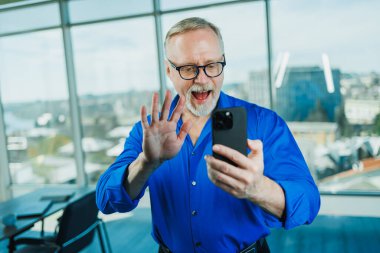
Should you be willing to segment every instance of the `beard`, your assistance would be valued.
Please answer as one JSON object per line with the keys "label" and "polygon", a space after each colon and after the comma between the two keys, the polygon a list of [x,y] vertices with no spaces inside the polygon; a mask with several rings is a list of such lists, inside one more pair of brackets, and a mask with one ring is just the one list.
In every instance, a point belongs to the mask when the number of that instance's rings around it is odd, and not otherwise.
{"label": "beard", "polygon": [[[215,90],[214,86],[211,84],[203,85],[193,84],[186,93],[186,107],[193,115],[198,116],[206,116],[210,114],[215,107],[217,103],[220,92],[220,89],[219,91]],[[193,104],[192,101],[193,97],[192,92],[210,92],[208,96],[211,96],[211,99],[207,98],[208,101],[202,104]]]}

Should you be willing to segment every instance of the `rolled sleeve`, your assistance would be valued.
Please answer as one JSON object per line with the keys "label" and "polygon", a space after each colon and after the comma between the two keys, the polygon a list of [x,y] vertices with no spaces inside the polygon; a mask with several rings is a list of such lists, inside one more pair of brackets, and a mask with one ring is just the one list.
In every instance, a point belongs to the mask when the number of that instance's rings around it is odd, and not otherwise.
{"label": "rolled sleeve", "polygon": [[[285,197],[285,208],[283,217],[280,219],[268,213],[264,212],[264,217],[266,218],[266,222],[269,227],[284,227],[286,230],[304,224],[310,224],[316,217],[320,208],[320,195],[318,189],[313,180],[309,172],[305,171],[307,167],[300,166],[298,167],[293,164],[287,163],[281,163],[281,160],[277,158],[272,164],[277,168],[281,168],[282,174],[274,174],[274,172],[269,169],[264,173],[277,183],[283,190]],[[288,176],[285,175],[285,170],[288,170]]]}
{"label": "rolled sleeve", "polygon": [[282,187],[285,195],[285,209],[284,218],[281,220],[274,217],[270,218],[271,225],[276,227],[281,226],[286,229],[290,229],[297,226],[305,224],[309,224],[313,221],[317,214],[320,206],[320,199],[318,191],[315,187],[315,185],[302,181],[280,181],[276,182]]}
{"label": "rolled sleeve", "polygon": [[[107,214],[115,212],[127,212],[132,210],[138,205],[139,201],[144,194],[145,186],[136,199],[132,200],[127,193],[123,185],[123,182],[128,170],[124,168],[120,168],[115,170],[111,173],[103,175],[99,182],[103,181],[107,182],[102,189],[101,184],[97,184],[97,201],[98,207],[103,213]],[[109,177],[106,179],[107,175]]]}
{"label": "rolled sleeve", "polygon": [[310,224],[314,219],[318,213],[320,206],[320,195],[317,187],[311,175],[307,165],[298,146],[286,124],[281,118],[273,113],[261,121],[261,125],[265,125],[266,130],[262,136],[264,145],[264,174],[279,184],[283,190],[285,197],[285,209],[283,217],[280,219],[264,211],[263,212],[266,224],[270,227],[282,227],[288,229],[305,224]]}
{"label": "rolled sleeve", "polygon": [[143,188],[137,197],[133,200],[130,198],[125,189],[123,184],[125,179],[128,174],[128,167],[138,156],[142,150],[141,146],[142,134],[141,124],[136,124],[130,134],[125,143],[123,152],[119,155],[115,161],[103,174],[98,181],[96,189],[96,200],[99,210],[105,214],[109,214],[115,212],[128,212],[135,208],[144,194],[147,184]]}

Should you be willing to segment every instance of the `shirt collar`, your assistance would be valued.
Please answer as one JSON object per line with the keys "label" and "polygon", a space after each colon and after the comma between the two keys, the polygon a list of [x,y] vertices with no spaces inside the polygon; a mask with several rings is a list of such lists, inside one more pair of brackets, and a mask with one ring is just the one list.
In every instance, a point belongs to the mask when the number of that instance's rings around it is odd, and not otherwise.
{"label": "shirt collar", "polygon": [[216,108],[218,109],[231,107],[232,106],[231,102],[229,98],[225,93],[221,91],[220,94],[218,102]]}

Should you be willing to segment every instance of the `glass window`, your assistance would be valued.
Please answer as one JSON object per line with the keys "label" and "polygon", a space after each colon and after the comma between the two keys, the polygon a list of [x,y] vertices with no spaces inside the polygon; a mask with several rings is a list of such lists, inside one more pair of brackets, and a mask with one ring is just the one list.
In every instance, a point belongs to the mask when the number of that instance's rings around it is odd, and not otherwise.
{"label": "glass window", "polygon": [[33,7],[29,7],[7,11],[0,12],[0,35],[7,33],[22,31],[33,29],[43,28],[47,27],[58,26],[60,23],[59,9],[58,4],[55,3],[51,4],[47,4]]}
{"label": "glass window", "polygon": [[31,4],[43,2],[50,1],[48,0],[36,0],[20,1],[15,1],[9,0],[8,3],[1,3],[0,6],[0,10],[3,9],[14,7],[20,6],[28,4],[28,5]]}
{"label": "glass window", "polygon": [[[266,52],[265,11],[263,2],[254,2],[250,3],[228,6],[185,12],[176,13],[164,15],[162,19],[163,27],[163,38],[165,38],[167,31],[177,22],[185,18],[196,16],[204,18],[213,23],[220,28],[224,42],[226,62],[223,90],[229,94],[243,99],[255,102],[256,94],[252,93],[250,87],[252,82],[251,77],[251,72],[258,72],[266,74],[267,60]],[[268,86],[267,79],[262,85],[266,90]],[[232,13],[239,13],[233,19],[229,18]],[[169,78],[166,82],[170,83]]]}
{"label": "glass window", "polygon": [[163,10],[167,10],[183,8],[189,7],[200,6],[204,5],[217,3],[224,2],[232,2],[237,0],[194,0],[186,1],[166,0],[162,0],[160,1],[161,5],[161,9]]}
{"label": "glass window", "polygon": [[92,183],[96,183],[98,177],[122,151],[124,142],[133,124],[140,120],[140,108],[143,104],[150,106],[152,91],[159,91],[159,80],[154,23],[154,18],[140,18],[136,19],[74,27],[72,31],[74,55],[76,65],[77,83],[80,101],[83,131],[84,135],[83,146],[86,157],[86,170]]}
{"label": "glass window", "polygon": [[144,13],[153,12],[153,0],[127,0],[129,1],[121,0],[104,1],[100,0],[76,0],[74,1],[69,1],[70,22],[73,23],[81,22],[90,21],[108,18],[113,18],[122,16],[133,15]]}
{"label": "glass window", "polygon": [[16,184],[27,183],[75,183],[76,175],[75,162],[72,154],[67,155],[64,151],[64,146],[72,140],[67,88],[61,30],[50,30],[39,32],[0,38],[0,86],[5,118],[9,164],[12,182]]}
{"label": "glass window", "polygon": [[274,77],[277,97],[276,110],[289,124],[298,141],[308,163],[311,171],[317,181],[321,190],[330,191],[380,191],[380,164],[379,151],[380,143],[379,132],[380,119],[380,47],[380,36],[377,32],[380,19],[377,11],[380,7],[380,2],[346,1],[336,1],[310,2],[285,0],[272,2],[273,48],[275,59]]}

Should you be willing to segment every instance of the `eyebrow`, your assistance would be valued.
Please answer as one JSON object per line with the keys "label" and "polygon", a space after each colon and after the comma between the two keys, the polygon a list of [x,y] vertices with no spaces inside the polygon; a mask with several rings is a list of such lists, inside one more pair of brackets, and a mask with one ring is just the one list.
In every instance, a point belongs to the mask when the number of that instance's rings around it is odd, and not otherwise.
{"label": "eyebrow", "polygon": [[[202,65],[206,65],[211,63],[220,62],[224,61],[224,53],[221,57],[221,59],[217,60],[208,60]],[[200,65],[193,63],[176,64],[175,63],[168,59],[168,61],[174,65],[179,67],[180,66],[193,65],[200,66]]]}

